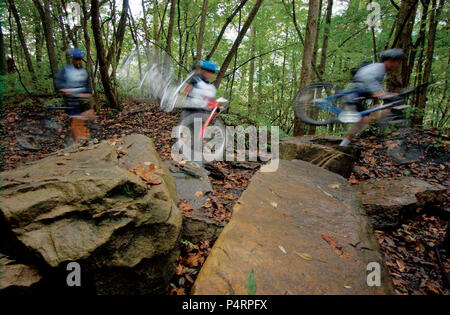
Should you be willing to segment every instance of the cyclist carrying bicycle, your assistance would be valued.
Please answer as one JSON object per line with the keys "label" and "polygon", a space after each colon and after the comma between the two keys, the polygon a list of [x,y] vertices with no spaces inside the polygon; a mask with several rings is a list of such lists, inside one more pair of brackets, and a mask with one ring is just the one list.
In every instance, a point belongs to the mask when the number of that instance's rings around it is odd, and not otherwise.
{"label": "cyclist carrying bicycle", "polygon": [[194,113],[206,111],[209,102],[215,99],[217,91],[216,87],[211,83],[216,73],[220,72],[218,66],[214,62],[208,61],[199,61],[197,66],[196,73],[189,82],[187,86],[182,93],[187,96],[184,106],[184,110],[181,116],[181,120]]}
{"label": "cyclist carrying bicycle", "polygon": [[95,115],[91,104],[86,112],[84,109],[82,99],[90,99],[92,96],[92,92],[88,73],[86,69],[82,67],[82,59],[84,55],[83,51],[77,49],[73,49],[68,52],[72,58],[72,64],[69,64],[60,69],[55,79],[55,84],[57,88],[63,94],[68,109],[68,113],[71,119],[71,127],[73,135],[75,141],[87,140],[90,136],[89,131],[85,124],[85,120],[94,118]]}
{"label": "cyclist carrying bicycle", "polygon": [[[402,49],[395,48],[380,53],[381,63],[374,63],[361,67],[356,73],[351,84],[351,88],[359,91],[348,95],[344,99],[347,105],[354,106],[358,112],[365,111],[363,100],[369,98],[380,99],[386,99],[398,95],[395,93],[390,93],[385,91],[383,87],[383,83],[386,73],[389,72],[395,71],[400,67],[402,62],[405,58],[405,55]],[[369,124],[369,117],[363,117],[347,134],[339,146],[348,146],[351,142],[353,138]],[[379,120],[390,113],[390,110],[386,110],[381,113]]]}

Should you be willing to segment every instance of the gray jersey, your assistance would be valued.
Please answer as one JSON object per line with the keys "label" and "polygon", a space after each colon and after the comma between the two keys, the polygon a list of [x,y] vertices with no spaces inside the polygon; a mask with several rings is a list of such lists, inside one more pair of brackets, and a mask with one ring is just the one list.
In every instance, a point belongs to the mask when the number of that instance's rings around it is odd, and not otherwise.
{"label": "gray jersey", "polygon": [[353,85],[356,89],[360,89],[371,94],[378,92],[383,90],[383,81],[386,73],[386,69],[384,63],[375,63],[365,66],[358,70],[353,79]]}

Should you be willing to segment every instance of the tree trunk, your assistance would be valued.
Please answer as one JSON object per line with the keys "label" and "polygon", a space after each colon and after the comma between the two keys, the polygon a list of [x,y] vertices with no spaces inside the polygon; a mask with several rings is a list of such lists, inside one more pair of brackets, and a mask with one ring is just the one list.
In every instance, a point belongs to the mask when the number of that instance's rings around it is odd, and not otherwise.
{"label": "tree trunk", "polygon": [[34,69],[31,56],[28,48],[26,42],[22,27],[22,25],[14,0],[8,0],[8,2],[10,6],[12,12],[17,26],[17,32],[19,39],[20,42],[23,49],[28,70],[30,73],[32,77],[33,82],[36,83],[37,81],[36,75]]}
{"label": "tree trunk", "polygon": [[[319,0],[319,5],[317,21],[317,26],[315,34],[314,47],[313,52],[312,63],[313,67],[316,67],[317,61],[317,55],[319,47],[319,42],[320,28],[320,24],[322,13],[322,4],[323,0]],[[314,79],[314,72],[312,76]]]}
{"label": "tree trunk", "polygon": [[6,51],[4,37],[2,29],[2,25],[0,25],[0,75],[5,75],[7,72]]}
{"label": "tree trunk", "polygon": [[222,28],[220,33],[213,46],[213,47],[210,52],[205,59],[210,60],[217,48],[226,30],[226,29],[233,19],[242,9],[248,0],[241,0],[240,4],[238,6],[233,12],[226,20],[225,23]]}
{"label": "tree trunk", "polygon": [[[309,85],[311,81],[311,73],[313,53],[315,34],[317,30],[317,20],[319,5],[319,0],[309,0],[309,6],[306,29],[305,34],[305,43],[303,52],[302,67],[300,81],[300,89],[301,89]],[[296,118],[294,129],[294,136],[301,136],[305,134],[304,125],[297,116]]]}
{"label": "tree trunk", "polygon": [[82,10],[83,14],[82,15],[82,25],[84,36],[86,51],[86,67],[90,77],[92,89],[93,89],[95,98],[97,96],[97,92],[95,76],[92,59],[91,50],[91,41],[89,33],[88,25],[89,13],[86,3],[86,0],[81,0]]}
{"label": "tree trunk", "polygon": [[241,42],[248,30],[252,22],[259,10],[264,0],[257,0],[247,19],[237,37],[231,49],[225,59],[222,65],[219,73],[215,82],[216,87],[219,87],[222,80],[239,46]]}
{"label": "tree trunk", "polygon": [[53,34],[53,26],[51,13],[50,8],[50,0],[44,0],[44,6],[42,6],[39,0],[33,0],[34,3],[38,11],[41,18],[43,24],[44,32],[48,54],[52,78],[54,78],[58,69],[58,64],[56,55],[55,50],[55,40]]}
{"label": "tree trunk", "polygon": [[202,59],[202,55],[203,41],[204,34],[206,21],[206,17],[208,4],[208,0],[203,0],[202,14],[201,17],[199,32],[199,36],[197,42],[197,49],[196,60],[197,62]]}
{"label": "tree trunk", "polygon": [[322,78],[325,70],[327,56],[328,44],[329,37],[331,24],[332,11],[333,5],[333,0],[328,0],[327,5],[326,18],[324,32],[323,40],[319,70],[320,75]]}
{"label": "tree trunk", "polygon": [[400,69],[392,73],[388,76],[387,85],[389,91],[397,92],[408,86],[411,70],[408,66],[409,65],[408,61],[412,44],[412,40],[411,36],[414,24],[417,8],[418,0],[403,0],[401,4],[397,19],[397,28],[395,34],[395,38],[392,47],[402,48],[405,53],[406,57]]}
{"label": "tree trunk", "polygon": [[[417,74],[416,78],[415,85],[422,83],[422,79],[423,61],[425,48],[426,38],[426,30],[428,15],[428,11],[430,0],[426,0],[421,4],[423,5],[422,10],[422,15],[420,27],[419,36],[416,43],[417,47],[421,46],[420,47],[420,51],[419,56],[417,63],[417,68],[416,72]],[[417,91],[414,96],[414,105],[417,106],[419,97],[421,91]]]}
{"label": "tree trunk", "polygon": [[[423,78],[422,83],[427,83],[429,80],[431,72],[433,58],[435,42],[436,32],[437,26],[439,22],[439,18],[444,4],[444,0],[440,0],[438,5],[436,9],[437,0],[432,0],[432,7],[430,17],[429,29],[428,34],[428,39],[427,52],[425,62]],[[417,105],[417,112],[415,117],[414,122],[417,125],[423,124],[424,113],[426,104],[427,97],[427,86],[420,91],[419,101]]]}
{"label": "tree trunk", "polygon": [[105,50],[100,30],[100,21],[99,4],[98,0],[91,0],[92,29],[93,31],[95,44],[97,49],[97,55],[100,68],[100,73],[103,85],[107,99],[109,103],[109,107],[118,109],[119,105],[116,96],[113,92],[110,79],[108,72],[108,64],[105,55]]}
{"label": "tree trunk", "polygon": [[166,45],[166,49],[165,49],[168,54],[171,55],[171,47],[173,36],[173,32],[175,16],[176,2],[175,0],[170,0],[171,5],[170,12],[170,16],[169,21],[167,38]]}
{"label": "tree trunk", "polygon": [[34,14],[34,25],[35,45],[35,56],[38,67],[42,60],[42,54],[44,41],[42,35],[40,22],[39,24],[39,16],[36,14]]}
{"label": "tree trunk", "polygon": [[[254,111],[253,109],[254,105],[254,81],[255,67],[255,63],[254,59],[250,62],[249,69],[249,84],[248,101],[248,105],[252,110],[253,113]],[[251,58],[255,57],[256,35],[256,27],[253,26],[251,29],[251,45],[250,56]]]}

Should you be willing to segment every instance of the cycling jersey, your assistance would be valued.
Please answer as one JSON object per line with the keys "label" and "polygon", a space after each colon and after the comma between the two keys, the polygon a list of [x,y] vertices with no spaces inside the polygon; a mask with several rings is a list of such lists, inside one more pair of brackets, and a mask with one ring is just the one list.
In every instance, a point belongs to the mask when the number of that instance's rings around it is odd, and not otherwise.
{"label": "cycling jersey", "polygon": [[216,87],[211,83],[206,81],[204,77],[200,74],[195,74],[189,83],[193,87],[188,96],[186,107],[195,108],[206,108],[209,102],[215,99],[217,91]]}
{"label": "cycling jersey", "polygon": [[347,104],[356,106],[357,111],[361,112],[367,109],[364,102],[361,98],[369,98],[373,93],[379,92],[383,90],[383,82],[386,72],[386,68],[384,63],[373,63],[368,65],[361,67],[356,73],[352,81],[349,85],[347,89],[350,90],[354,90],[354,92],[345,96],[344,95],[344,100]]}
{"label": "cycling jersey", "polygon": [[383,89],[383,82],[386,72],[386,68],[384,63],[373,63],[359,69],[355,75],[353,79],[353,83],[356,88],[364,91],[371,94],[382,91]]}
{"label": "cycling jersey", "polygon": [[[72,64],[70,64],[65,66],[60,70],[56,76],[55,80],[55,84],[58,89],[75,89],[77,90],[76,94],[83,93],[92,93],[91,88],[89,80],[89,76],[87,70],[81,67],[77,68]],[[69,108],[68,113],[71,116],[75,116],[80,115],[83,111],[82,104],[78,98],[68,96],[70,97],[65,97],[67,104]]]}

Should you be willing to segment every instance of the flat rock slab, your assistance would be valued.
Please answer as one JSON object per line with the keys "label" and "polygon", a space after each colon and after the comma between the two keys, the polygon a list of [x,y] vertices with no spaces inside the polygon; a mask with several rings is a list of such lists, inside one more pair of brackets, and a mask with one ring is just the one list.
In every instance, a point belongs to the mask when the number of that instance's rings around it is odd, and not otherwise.
{"label": "flat rock slab", "polygon": [[187,162],[181,164],[174,161],[165,161],[164,163],[167,167],[175,180],[177,192],[179,199],[187,201],[195,211],[199,210],[207,201],[207,194],[213,191],[211,183],[208,176],[209,172],[201,167],[199,167],[197,163]]}
{"label": "flat rock slab", "polygon": [[363,205],[369,217],[373,228],[378,229],[385,229],[394,228],[405,221],[407,218],[417,214],[424,210],[441,205],[448,199],[447,189],[442,186],[434,184],[430,184],[422,180],[412,177],[403,177],[395,179],[372,179],[358,184],[357,187]]}
{"label": "flat rock slab", "polygon": [[[83,267],[83,271],[91,273],[98,294],[143,294],[165,292],[170,268],[176,261],[182,221],[181,214],[177,206],[178,200],[173,178],[165,167],[155,149],[152,140],[142,135],[132,135],[117,143],[103,143],[69,152],[61,152],[26,166],[0,174],[2,194],[0,198],[0,251],[20,261],[26,261],[48,270],[64,268],[68,262],[78,261]],[[129,287],[129,282],[133,277],[137,280]],[[140,172],[132,171],[140,166]],[[114,276],[115,281],[108,282]]]}
{"label": "flat rock slab", "polygon": [[224,224],[219,223],[213,220],[210,213],[201,206],[207,203],[208,194],[213,191],[212,185],[208,176],[210,173],[196,163],[188,162],[179,163],[175,161],[165,161],[164,163],[167,167],[175,180],[178,195],[179,199],[188,202],[193,210],[189,215],[184,216],[183,220],[182,239],[196,243],[206,239],[216,239],[224,228]]}
{"label": "flat rock slab", "polygon": [[[357,195],[344,178],[306,162],[281,160],[279,170],[273,173],[258,172],[235,206],[232,218],[217,240],[194,285],[193,292],[198,295],[221,294],[248,294],[245,282],[253,270],[257,289],[255,294],[268,295],[299,294],[393,294],[392,284],[376,241],[366,218],[363,214]],[[381,268],[381,287],[371,287],[367,285],[367,265],[372,262],[379,263]]]}
{"label": "flat rock slab", "polygon": [[292,160],[296,159],[306,161],[340,175],[348,179],[353,169],[353,165],[356,159],[356,153],[352,147],[340,147],[339,145],[342,140],[342,138],[330,136],[305,136],[303,137],[297,137],[287,138],[280,141],[280,159],[287,160]]}
{"label": "flat rock slab", "polygon": [[17,293],[22,294],[31,292],[33,286],[37,284],[42,278],[41,272],[36,268],[32,266],[28,266],[17,262],[12,260],[5,256],[0,254],[0,293]]}

